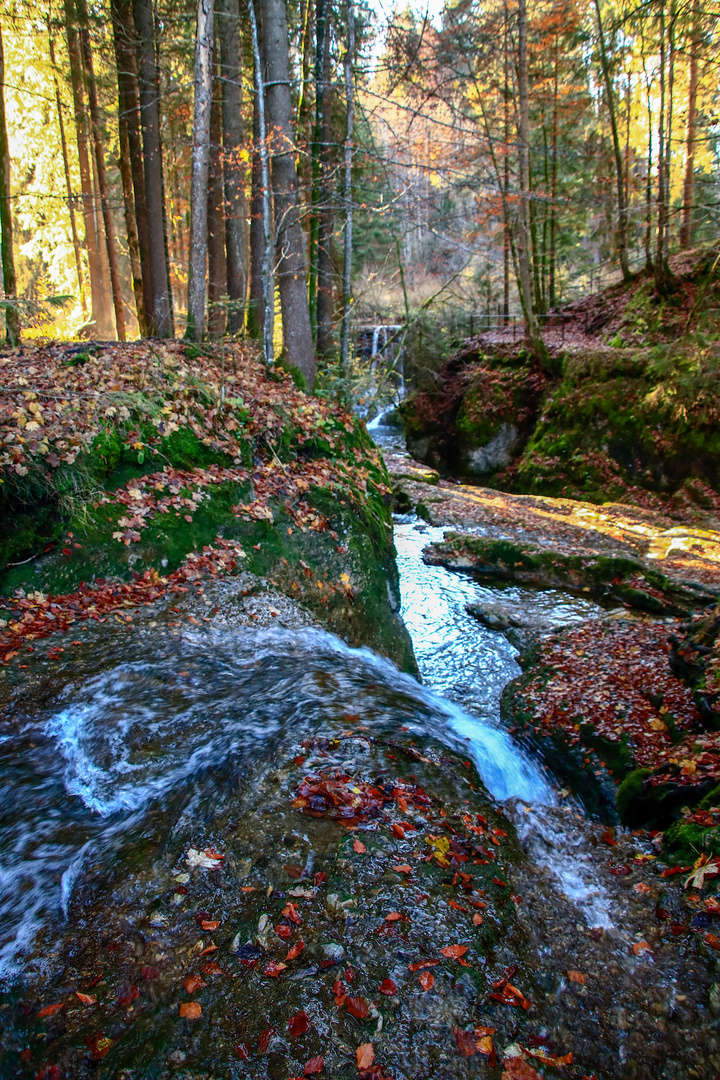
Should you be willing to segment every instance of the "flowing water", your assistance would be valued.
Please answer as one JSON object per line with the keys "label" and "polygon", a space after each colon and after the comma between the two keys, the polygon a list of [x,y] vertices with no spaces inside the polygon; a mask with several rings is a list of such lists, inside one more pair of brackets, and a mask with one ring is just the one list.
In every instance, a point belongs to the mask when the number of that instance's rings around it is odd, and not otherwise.
{"label": "flowing water", "polygon": [[[418,777],[435,762],[444,769],[442,751],[472,757],[486,790],[512,820],[530,861],[524,874],[553,896],[552,916],[579,928],[614,925],[613,903],[599,878],[587,823],[576,807],[567,807],[542,762],[529,758],[499,723],[499,701],[503,686],[519,673],[515,651],[503,635],[485,629],[465,610],[470,602],[500,602],[520,620],[547,627],[602,615],[594,604],[554,591],[484,588],[468,576],[424,565],[421,549],[442,533],[415,520],[395,525],[404,619],[414,642],[422,684],[367,650],[350,649],[334,636],[313,628],[172,629],[149,614],[120,628],[94,626],[76,659],[49,668],[40,649],[23,685],[3,684],[0,763],[0,966],[12,1001],[21,975],[41,1003],[43,980],[68,992],[89,979],[101,950],[121,948],[147,973],[196,946],[176,936],[171,920],[184,911],[189,889],[237,922],[239,911],[226,900],[232,889],[280,898],[290,862],[304,881],[336,859],[317,822],[299,826],[289,807],[300,777],[327,761],[353,775],[371,755],[381,777],[401,751],[416,754]],[[141,1071],[103,1071],[102,1076],[167,1076],[144,1055],[160,1029],[149,1027],[133,1045]],[[192,868],[188,853],[215,850],[229,854],[221,875]],[[17,1063],[23,1037],[9,1035],[1,1075],[29,1075]],[[276,1071],[246,1073],[284,1079],[294,1066],[282,1048]],[[179,1067],[200,1045],[189,1037],[169,1060]],[[444,1073],[437,1063],[402,1075],[466,1075],[458,1065]],[[32,1050],[32,1075],[45,1060],[43,1035]],[[479,798],[450,777],[448,797]],[[447,991],[445,1007],[459,1008],[451,994],[469,993],[460,980]],[[367,880],[380,901],[391,877]],[[421,1052],[409,1028],[408,1061]],[[234,941],[253,940],[246,919]],[[428,1018],[428,1062],[437,1050]],[[57,1047],[70,1036],[71,1026],[59,1030]],[[76,1063],[67,1076],[87,1075]],[[197,936],[200,915],[188,919]],[[314,1026],[324,1031],[319,1005]],[[228,586],[216,584],[216,602]],[[247,1075],[230,1069],[217,1075]]]}

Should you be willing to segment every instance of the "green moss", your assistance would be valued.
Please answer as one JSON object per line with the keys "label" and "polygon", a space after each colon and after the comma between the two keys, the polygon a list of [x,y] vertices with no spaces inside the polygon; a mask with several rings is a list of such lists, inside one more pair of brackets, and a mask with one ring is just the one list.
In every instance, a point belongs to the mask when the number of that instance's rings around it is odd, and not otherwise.
{"label": "green moss", "polygon": [[692,865],[700,854],[720,855],[720,829],[703,827],[693,822],[677,821],[668,828],[663,839],[663,849],[670,861],[682,865]]}

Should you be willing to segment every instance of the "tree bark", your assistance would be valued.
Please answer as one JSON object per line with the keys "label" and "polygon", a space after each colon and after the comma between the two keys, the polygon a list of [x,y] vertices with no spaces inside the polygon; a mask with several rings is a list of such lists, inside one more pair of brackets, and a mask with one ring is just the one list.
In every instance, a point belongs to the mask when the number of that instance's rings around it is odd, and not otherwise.
{"label": "tree bark", "polygon": [[208,186],[208,332],[209,338],[218,339],[224,335],[228,314],[222,304],[222,297],[226,296],[227,272],[224,203],[222,124],[222,88],[219,78],[215,78],[213,84],[210,129],[210,148]]}
{"label": "tree bark", "polygon": [[188,300],[186,338],[199,341],[204,337],[206,321],[206,282],[208,235],[208,192],[212,95],[213,20],[214,16],[213,0],[198,0],[196,32],[193,131],[191,171],[189,260],[188,269]]}
{"label": "tree bark", "polygon": [[265,202],[262,179],[262,169],[258,99],[258,92],[256,87],[253,102],[253,144],[251,174],[250,245],[250,262],[247,328],[249,334],[254,340],[262,341],[265,310],[264,305],[263,276],[263,268],[265,257],[264,207]]}
{"label": "tree bark", "polygon": [[344,64],[346,107],[346,135],[344,153],[344,248],[341,347],[341,360],[344,373],[349,374],[351,306],[352,292],[352,228],[353,222],[352,177],[354,127],[354,90],[353,67],[355,44],[354,9],[353,0],[347,0],[347,45]]}
{"label": "tree bark", "polygon": [[316,92],[322,99],[319,116],[318,180],[316,210],[317,223],[316,262],[317,285],[316,294],[317,350],[319,356],[326,357],[331,355],[335,346],[334,328],[335,306],[335,274],[332,251],[334,236],[333,173],[333,144],[335,140],[331,102],[330,71],[330,38],[327,9],[325,9],[321,60],[322,72],[321,84]]}
{"label": "tree bark", "polygon": [[[142,302],[138,301],[138,293],[135,287],[135,269],[133,268],[134,285],[141,337],[149,336],[152,332],[153,299],[145,189],[136,58],[135,53],[135,31],[129,0],[110,0],[118,85],[118,104],[121,151],[120,161],[124,195],[127,187],[127,172],[129,168],[131,183],[131,199],[125,194],[126,220],[128,220],[127,207],[131,201],[137,239],[137,247],[140,265],[142,292]],[[132,242],[128,225],[128,239],[132,257]]]}
{"label": "tree bark", "polygon": [[315,359],[310,322],[307,288],[304,236],[301,222],[296,165],[296,151],[293,134],[288,30],[285,0],[261,0],[263,17],[263,46],[265,65],[268,126],[272,136],[271,154],[278,262],[278,279],[281,303],[285,360],[288,366],[299,370],[309,390],[313,387],[315,375]]}
{"label": "tree bark", "polygon": [[58,80],[53,37],[50,22],[48,28],[49,52],[52,69],[62,153],[70,222],[79,292],[83,315],[87,318],[87,306],[82,268],[81,247],[76,224],[74,199],[70,170],[62,102]]}
{"label": "tree bark", "polygon": [[219,40],[222,87],[222,118],[226,253],[227,269],[227,293],[230,303],[228,314],[228,329],[232,335],[242,330],[245,320],[245,307],[247,300],[248,268],[247,200],[245,190],[245,169],[241,160],[241,153],[247,138],[242,108],[242,62],[240,14],[238,0],[220,0],[218,11]]}
{"label": "tree bark", "polygon": [[[248,8],[254,63],[255,91],[255,109],[256,149],[259,167],[258,187],[260,206],[260,218],[262,230],[262,259],[258,259],[257,247],[253,249],[255,264],[260,266],[259,281],[261,291],[263,356],[268,367],[274,362],[274,308],[275,282],[271,209],[270,169],[265,92],[265,70],[261,56],[259,35],[254,0],[248,0]],[[263,28],[263,40],[267,33]],[[255,207],[255,195],[253,201],[253,211]]]}
{"label": "tree bark", "polygon": [[695,147],[697,134],[698,55],[700,42],[700,9],[697,2],[694,6],[691,34],[688,85],[687,126],[686,141],[686,161],[683,194],[683,213],[679,239],[681,248],[689,248],[692,243],[692,218],[694,194],[694,173]]}
{"label": "tree bark", "polygon": [[14,261],[10,175],[10,158],[4,99],[5,73],[2,33],[0,26],[0,233],[0,252],[2,264],[4,299],[9,305],[5,310],[6,340],[12,347],[20,343],[20,317],[17,305],[17,287]]}
{"label": "tree bark", "polygon": [[151,316],[152,334],[163,339],[173,335],[173,319],[169,278],[167,265],[163,189],[163,176],[159,105],[160,93],[156,60],[155,33],[152,0],[132,0],[134,21],[137,32],[137,50],[139,101],[142,133],[145,200],[148,227],[149,269],[152,286],[152,310],[145,313]]}
{"label": "tree bark", "polygon": [[660,0],[659,23],[659,68],[660,72],[659,87],[658,150],[658,185],[656,243],[654,270],[654,283],[656,293],[661,296],[667,295],[670,287],[670,272],[665,253],[665,239],[668,217],[668,203],[667,192],[668,188],[666,144],[666,59],[666,36],[664,0]]}
{"label": "tree bark", "polygon": [[84,228],[91,289],[91,320],[97,338],[110,338],[112,331],[102,270],[100,239],[95,211],[95,197],[92,171],[88,147],[88,127],[84,96],[83,64],[79,38],[75,22],[75,12],[73,0],[64,0],[65,23],[70,69],[81,185]]}
{"label": "tree bark", "polygon": [[95,76],[85,0],[76,0],[76,6],[80,24],[80,38],[88,99],[100,199],[104,228],[117,336],[120,341],[126,340],[124,307],[117,256],[117,243],[108,194],[106,171]]}
{"label": "tree bark", "polygon": [[530,255],[529,218],[530,183],[529,172],[529,107],[526,0],[518,0],[518,82],[519,116],[518,147],[520,194],[518,213],[517,250],[518,284],[527,340],[534,357],[545,368],[548,363],[548,355],[533,306]]}
{"label": "tree bark", "polygon": [[597,21],[601,68],[602,72],[610,121],[615,168],[618,208],[617,250],[624,281],[630,281],[632,277],[628,260],[628,223],[622,155],[617,120],[617,115],[614,91],[605,42],[603,25],[599,0],[594,0]]}

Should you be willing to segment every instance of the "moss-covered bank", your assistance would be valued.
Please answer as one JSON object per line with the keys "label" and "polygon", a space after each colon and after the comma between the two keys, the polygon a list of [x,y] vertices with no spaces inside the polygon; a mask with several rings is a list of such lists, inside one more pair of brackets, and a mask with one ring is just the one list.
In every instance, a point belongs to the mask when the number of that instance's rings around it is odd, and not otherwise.
{"label": "moss-covered bank", "polygon": [[0,629],[0,656],[15,653],[37,634],[37,614],[53,622],[81,588],[102,581],[132,582],[153,575],[159,589],[190,555],[211,547],[217,540],[237,542],[243,568],[267,579],[352,644],[368,644],[410,670],[414,664],[410,641],[398,616],[399,594],[393,547],[389,488],[384,465],[363,427],[338,407],[301,393],[283,371],[266,372],[247,351],[234,347],[203,354],[180,343],[102,346],[79,353],[76,347],[29,348],[1,354],[0,425],[0,593],[5,611]]}

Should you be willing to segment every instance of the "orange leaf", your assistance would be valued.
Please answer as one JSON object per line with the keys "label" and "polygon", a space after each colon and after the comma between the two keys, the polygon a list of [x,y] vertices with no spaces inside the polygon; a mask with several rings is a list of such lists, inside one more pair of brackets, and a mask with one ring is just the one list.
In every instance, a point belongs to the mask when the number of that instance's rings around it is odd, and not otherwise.
{"label": "orange leaf", "polygon": [[188,994],[194,994],[197,990],[206,986],[208,984],[198,975],[188,975],[183,981],[183,986]]}
{"label": "orange leaf", "polygon": [[402,864],[391,867],[395,872],[408,874],[412,872],[411,866],[407,864]]}
{"label": "orange leaf", "polygon": [[345,1006],[350,1014],[358,1019],[366,1019],[369,1011],[366,999],[362,996],[353,997],[347,996],[345,1002]]}
{"label": "orange leaf", "polygon": [[358,1069],[362,1071],[371,1068],[375,1058],[374,1048],[371,1042],[360,1045],[356,1051],[356,1056]]}
{"label": "orange leaf", "polygon": [[408,965],[408,969],[412,972],[425,968],[438,965],[440,961],[432,959],[434,960],[428,960],[416,962]]}
{"label": "orange leaf", "polygon": [[520,1055],[516,1057],[506,1058],[503,1063],[503,1070],[501,1080],[542,1080],[540,1074],[525,1061]]}
{"label": "orange leaf", "polygon": [[95,1004],[97,999],[91,995],[90,995],[76,991],[76,995],[79,1000],[84,1004],[89,1005]]}
{"label": "orange leaf", "polygon": [[287,961],[297,958],[305,947],[305,942],[301,940],[291,947],[286,956],[285,959]]}
{"label": "orange leaf", "polygon": [[468,950],[468,946],[459,945],[455,945],[447,946],[440,949],[440,951],[445,957],[457,959],[465,954]]}
{"label": "orange leaf", "polygon": [[203,956],[218,950],[218,945],[212,944],[201,951],[199,955]]}
{"label": "orange leaf", "polygon": [[218,963],[213,961],[203,966],[202,970],[204,974],[210,975],[217,974],[222,974],[223,970]]}
{"label": "orange leaf", "polygon": [[469,913],[467,908],[462,906],[453,900],[449,900],[449,906],[454,909],[460,911],[464,913]]}
{"label": "orange leaf", "polygon": [[65,1003],[58,1003],[60,1004],[50,1005],[45,1007],[38,1013],[38,1017],[42,1017],[51,1016],[55,1013],[61,1009],[65,1007]]}
{"label": "orange leaf", "polygon": [[480,913],[476,912],[473,916],[473,925],[479,926],[483,924],[483,918]]}
{"label": "orange leaf", "polygon": [[720,951],[720,938],[713,934],[708,931],[704,936],[704,941],[708,944],[713,948]]}
{"label": "orange leaf", "polygon": [[434,986],[435,980],[434,973],[425,971],[419,977],[419,983],[424,992],[431,990]]}
{"label": "orange leaf", "polygon": [[203,920],[200,925],[203,930],[208,931],[214,931],[220,925],[219,921]]}
{"label": "orange leaf", "polygon": [[633,887],[633,891],[642,894],[651,894],[653,891],[652,887],[643,882],[637,882]]}
{"label": "orange leaf", "polygon": [[200,1003],[196,1002],[187,1002],[181,1004],[179,1007],[179,1014],[181,1018],[190,1019],[192,1020],[197,1019],[201,1016],[202,1010]]}
{"label": "orange leaf", "polygon": [[353,848],[355,852],[359,854],[363,854],[367,851],[366,847],[359,839],[355,838],[353,842]]}
{"label": "orange leaf", "polygon": [[651,951],[650,945],[645,941],[641,941],[635,943],[632,947],[632,951],[636,956],[645,951]]}
{"label": "orange leaf", "polygon": [[282,971],[286,969],[287,965],[284,963],[279,963],[271,959],[264,970],[265,975],[276,978],[280,975]]}
{"label": "orange leaf", "polygon": [[587,984],[587,977],[588,976],[578,971],[570,970],[567,973],[568,977],[571,982],[583,985]]}
{"label": "orange leaf", "polygon": [[404,840],[406,838],[404,829],[397,823],[393,823],[390,828],[392,833],[397,837]]}
{"label": "orange leaf", "polygon": [[385,921],[394,922],[403,919],[403,915],[398,912],[392,912],[385,916]]}

